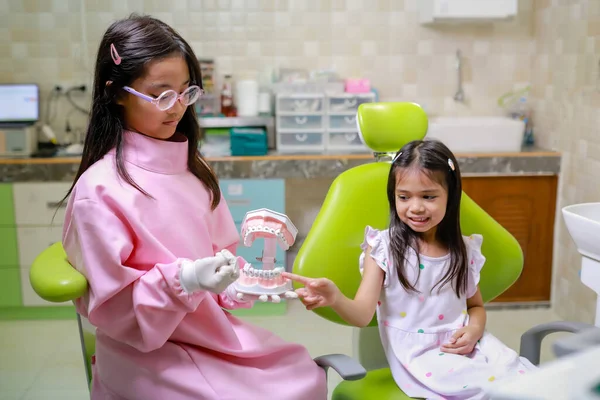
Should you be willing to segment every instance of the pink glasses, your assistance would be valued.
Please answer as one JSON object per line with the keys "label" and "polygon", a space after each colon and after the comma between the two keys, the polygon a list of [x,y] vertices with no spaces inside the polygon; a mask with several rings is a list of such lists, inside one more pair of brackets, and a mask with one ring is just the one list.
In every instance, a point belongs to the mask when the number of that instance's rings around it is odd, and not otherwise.
{"label": "pink glasses", "polygon": [[172,108],[179,99],[186,107],[196,102],[198,99],[204,92],[199,86],[194,85],[187,88],[185,91],[180,94],[173,90],[167,90],[162,93],[157,98],[141,93],[130,87],[124,85],[123,89],[130,93],[155,105],[159,110],[164,111]]}

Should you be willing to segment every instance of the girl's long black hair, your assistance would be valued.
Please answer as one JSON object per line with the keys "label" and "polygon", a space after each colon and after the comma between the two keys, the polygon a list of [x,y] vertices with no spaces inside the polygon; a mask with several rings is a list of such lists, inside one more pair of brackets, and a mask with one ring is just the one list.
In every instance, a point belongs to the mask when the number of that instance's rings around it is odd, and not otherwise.
{"label": "girl's long black hair", "polygon": [[[69,196],[81,175],[92,165],[106,155],[109,150],[116,147],[116,166],[119,176],[128,183],[147,195],[147,193],[135,183],[127,171],[123,157],[124,135],[123,109],[116,101],[123,88],[142,76],[148,63],[176,55],[182,56],[188,65],[191,83],[202,87],[201,74],[199,63],[191,47],[176,31],[163,22],[152,17],[133,14],[128,18],[114,22],[105,33],[99,47],[95,68],[91,113],[87,130],[81,162],[74,181],[63,201]],[[177,127],[177,131],[186,136],[188,141],[188,168],[207,188],[211,194],[211,208],[215,210],[221,199],[221,194],[216,176],[211,168],[198,152],[198,144],[201,137],[201,132],[194,106],[188,106]],[[121,59],[121,63],[117,66],[111,56],[110,44],[114,45]]]}
{"label": "girl's long black hair", "polygon": [[[462,235],[460,225],[460,203],[462,190],[460,170],[457,161],[452,153],[443,143],[434,140],[418,141],[407,143],[396,155],[389,172],[387,191],[390,210],[390,220],[389,235],[392,255],[401,285],[408,291],[417,291],[413,284],[408,281],[405,266],[408,251],[413,248],[420,263],[418,240],[420,235],[400,220],[396,210],[396,188],[397,180],[405,171],[415,168],[425,173],[434,181],[438,182],[447,190],[448,198],[445,216],[438,226],[436,232],[436,239],[450,251],[449,269],[432,290],[440,284],[440,289],[445,285],[450,283],[458,297],[466,292],[468,277],[468,260],[466,247]],[[453,171],[450,162],[454,167]]]}

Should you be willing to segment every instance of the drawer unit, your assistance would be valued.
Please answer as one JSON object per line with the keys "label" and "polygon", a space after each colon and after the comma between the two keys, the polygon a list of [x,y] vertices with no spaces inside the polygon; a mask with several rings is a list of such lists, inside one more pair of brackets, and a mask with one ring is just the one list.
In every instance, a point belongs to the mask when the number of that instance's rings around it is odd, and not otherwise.
{"label": "drawer unit", "polygon": [[282,152],[305,152],[322,151],[326,148],[325,138],[326,140],[325,131],[308,131],[304,132],[290,132],[280,133],[279,136],[278,150]]}
{"label": "drawer unit", "polygon": [[322,113],[325,108],[325,96],[322,94],[290,94],[288,95],[281,95],[277,97],[277,102],[276,107],[277,111],[277,115],[294,114],[301,114]]}
{"label": "drawer unit", "polygon": [[345,113],[355,114],[360,104],[367,103],[375,101],[375,93],[359,93],[355,94],[349,93],[329,94],[327,100],[327,110],[328,114]]}
{"label": "drawer unit", "polygon": [[363,144],[357,131],[336,131],[329,133],[328,144],[329,149],[336,150],[361,151],[369,152],[369,149]]}
{"label": "drawer unit", "polygon": [[356,115],[329,115],[328,118],[329,123],[328,127],[329,132],[340,130],[339,131],[358,131],[357,124]]}
{"label": "drawer unit", "polygon": [[299,153],[322,152],[326,149],[326,130],[327,122],[325,114],[326,106],[326,98],[324,94],[318,93],[300,93],[296,94],[280,94],[277,96],[276,113],[277,147],[278,151],[291,153],[295,152]]}
{"label": "drawer unit", "polygon": [[327,107],[327,113],[326,117],[327,123],[325,143],[328,150],[337,151],[364,152],[370,151],[368,147],[363,144],[358,133],[357,118],[357,113],[358,107],[362,104],[375,101],[375,93],[362,93],[358,94],[344,93],[338,94],[329,94],[326,101]]}
{"label": "drawer unit", "polygon": [[297,115],[295,116],[283,115],[278,117],[278,132],[291,131],[316,130],[324,128],[324,120],[323,116],[319,115]]}

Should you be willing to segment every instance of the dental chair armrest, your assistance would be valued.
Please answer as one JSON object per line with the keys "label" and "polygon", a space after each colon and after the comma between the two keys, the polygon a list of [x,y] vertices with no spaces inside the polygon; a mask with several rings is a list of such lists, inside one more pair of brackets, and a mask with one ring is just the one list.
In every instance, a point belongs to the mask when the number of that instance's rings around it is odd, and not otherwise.
{"label": "dental chair armrest", "polygon": [[557,357],[562,357],[589,349],[600,345],[600,328],[594,326],[580,332],[580,333],[556,340],[553,344],[553,350]]}
{"label": "dental chair armrest", "polygon": [[539,365],[542,341],[547,335],[558,332],[564,332],[577,333],[587,329],[594,328],[594,326],[589,324],[569,321],[553,321],[555,322],[546,323],[535,326],[527,331],[521,336],[520,353],[521,356],[527,358],[533,365]]}
{"label": "dental chair armrest", "polygon": [[352,381],[361,379],[365,377],[367,372],[363,366],[351,357],[343,354],[330,354],[315,358],[314,360],[318,366],[322,367],[327,372],[329,367],[333,368],[344,380]]}

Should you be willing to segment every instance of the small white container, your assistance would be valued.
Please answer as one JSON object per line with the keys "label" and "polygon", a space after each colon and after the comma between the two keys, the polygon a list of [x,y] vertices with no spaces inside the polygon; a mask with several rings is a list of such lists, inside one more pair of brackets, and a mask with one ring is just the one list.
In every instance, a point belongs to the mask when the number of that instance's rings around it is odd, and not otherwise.
{"label": "small white container", "polygon": [[271,94],[268,92],[260,92],[258,96],[258,110],[259,114],[264,115],[271,115]]}
{"label": "small white container", "polygon": [[236,103],[237,111],[237,115],[243,117],[250,117],[258,115],[258,102],[259,86],[257,81],[252,79],[247,79],[236,81],[234,98]]}

